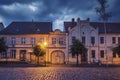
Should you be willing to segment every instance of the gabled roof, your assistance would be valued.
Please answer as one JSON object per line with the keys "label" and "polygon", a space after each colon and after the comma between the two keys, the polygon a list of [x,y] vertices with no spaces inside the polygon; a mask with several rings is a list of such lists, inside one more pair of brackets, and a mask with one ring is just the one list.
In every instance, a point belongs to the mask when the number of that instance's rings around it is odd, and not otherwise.
{"label": "gabled roof", "polygon": [[4,35],[9,34],[13,34],[11,35],[15,34],[13,35],[20,34],[50,34],[48,33],[52,31],[52,23],[50,22],[13,22],[9,25],[7,26],[9,27],[7,27],[1,31],[0,30],[0,34],[6,34]]}
{"label": "gabled roof", "polygon": [[0,31],[4,29],[4,26],[2,22],[0,22]]}
{"label": "gabled roof", "polygon": [[[120,33],[120,23],[106,23],[106,32],[109,33]],[[95,28],[98,28],[99,32],[100,33],[104,33],[105,32],[104,29],[104,23],[96,22],[90,22],[90,25]],[[64,22],[64,26],[65,32],[68,32],[68,29],[69,27],[72,28],[76,26],[77,22],[74,22],[74,25],[73,22]]]}
{"label": "gabled roof", "polygon": [[67,32],[68,32],[68,29],[69,27],[72,28],[76,26],[77,22],[64,22],[64,31]]}

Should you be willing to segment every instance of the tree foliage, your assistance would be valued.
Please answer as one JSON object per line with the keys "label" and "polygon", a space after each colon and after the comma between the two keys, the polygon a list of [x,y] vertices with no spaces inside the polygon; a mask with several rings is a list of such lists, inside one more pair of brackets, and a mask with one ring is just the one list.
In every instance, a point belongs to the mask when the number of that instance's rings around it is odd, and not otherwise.
{"label": "tree foliage", "polygon": [[77,56],[77,60],[76,64],[78,65],[78,58],[79,54],[85,54],[87,52],[87,48],[77,39],[76,39],[71,46],[71,52],[72,54]]}
{"label": "tree foliage", "polygon": [[6,52],[7,48],[7,46],[3,37],[1,38],[0,39],[0,52]]}
{"label": "tree foliage", "polygon": [[45,48],[42,44],[38,43],[37,42],[33,48],[33,54],[38,58],[37,61],[38,65],[39,63],[39,57],[44,55],[45,53]]}
{"label": "tree foliage", "polygon": [[114,53],[117,54],[115,53],[120,54],[120,42],[117,46],[112,49],[113,53]]}
{"label": "tree foliage", "polygon": [[40,43],[36,43],[34,47],[33,48],[33,52],[35,56],[43,56],[45,53],[45,49]]}

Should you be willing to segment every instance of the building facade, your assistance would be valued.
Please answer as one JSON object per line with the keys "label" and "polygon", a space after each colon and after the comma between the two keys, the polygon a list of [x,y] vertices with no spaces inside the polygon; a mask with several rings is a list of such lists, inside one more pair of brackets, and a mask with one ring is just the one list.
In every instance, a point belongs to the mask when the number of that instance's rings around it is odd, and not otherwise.
{"label": "building facade", "polygon": [[4,37],[7,45],[8,46],[7,53],[0,53],[0,60],[2,61],[6,60],[6,55],[8,61],[19,61],[34,62],[36,61],[36,57],[33,54],[33,48],[36,43],[40,43],[44,45],[45,42],[46,44],[46,53],[45,57],[40,58],[40,61],[44,61],[55,64],[62,64],[66,62],[68,60],[67,49],[66,45],[67,33],[65,33],[57,29],[54,32],[52,29],[52,23],[50,22],[12,22],[10,25],[0,32],[0,37]]}
{"label": "building facade", "polygon": [[114,47],[119,43],[120,43],[120,23],[107,23],[105,24],[106,28],[106,35],[105,32],[105,28],[103,23],[97,22],[90,22],[90,20],[89,18],[85,20],[80,20],[80,18],[79,18],[75,21],[73,18],[72,21],[64,22],[64,31],[59,31],[61,30],[57,29],[53,31],[52,28],[52,23],[50,22],[13,22],[5,28],[3,30],[3,26],[0,32],[0,37],[4,37],[8,48],[6,53],[0,53],[0,61],[5,61],[6,59],[9,61],[19,61],[34,62],[36,61],[36,57],[33,54],[33,48],[35,44],[36,43],[40,43],[44,45],[44,43],[47,43],[46,48],[46,54],[45,56],[40,58],[40,61],[43,62],[45,61],[54,64],[62,64],[67,63],[72,64],[76,63],[76,56],[73,56],[70,50],[70,47],[75,39],[79,39],[85,46],[88,50],[86,54],[79,55],[79,62],[82,63],[82,62],[89,63],[93,63],[94,60],[99,60],[103,63],[114,64],[119,64],[120,62],[120,55],[116,54],[113,54],[112,49]]}
{"label": "building facade", "polygon": [[[112,64],[116,64],[120,63],[120,55],[116,54],[113,54],[112,48],[116,46],[117,46],[117,45],[120,41],[120,23],[106,23],[105,26],[107,27],[105,27],[104,28],[104,23],[96,22],[90,22],[89,18],[86,20],[80,20],[80,18],[79,18],[75,21],[73,18],[71,22],[64,22],[65,31],[68,33],[68,42],[69,48],[68,46],[69,52],[68,50],[69,54],[69,62],[71,62],[71,64],[74,60],[75,62],[75,57],[71,55],[73,54],[71,53],[70,52],[70,45],[72,45],[72,43],[75,39],[79,39],[86,47],[88,50],[86,54],[80,55],[79,56],[79,60],[80,64],[82,62],[93,63],[94,60],[100,60],[101,62],[107,64],[105,63]],[[106,34],[105,33],[105,28],[106,28]]]}

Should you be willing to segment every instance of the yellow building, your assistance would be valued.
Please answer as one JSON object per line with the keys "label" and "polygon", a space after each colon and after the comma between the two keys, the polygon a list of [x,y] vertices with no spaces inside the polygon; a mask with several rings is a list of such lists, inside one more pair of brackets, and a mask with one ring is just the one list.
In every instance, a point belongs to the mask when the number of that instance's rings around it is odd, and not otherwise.
{"label": "yellow building", "polygon": [[[66,42],[67,38],[67,33],[65,33],[57,29],[54,32],[52,29],[52,23],[50,22],[13,22],[9,25],[4,30],[0,31],[0,37],[4,37],[7,45],[8,46],[7,53],[0,53],[0,61],[2,61],[6,60],[6,55],[8,61],[19,61],[34,62],[35,60],[35,56],[33,56],[33,48],[35,44],[36,43],[40,43],[44,45],[45,42],[46,50],[45,61],[48,62],[55,64],[61,64],[67,62],[68,58],[68,53],[66,48],[67,48]],[[41,61],[43,60],[41,57]]]}

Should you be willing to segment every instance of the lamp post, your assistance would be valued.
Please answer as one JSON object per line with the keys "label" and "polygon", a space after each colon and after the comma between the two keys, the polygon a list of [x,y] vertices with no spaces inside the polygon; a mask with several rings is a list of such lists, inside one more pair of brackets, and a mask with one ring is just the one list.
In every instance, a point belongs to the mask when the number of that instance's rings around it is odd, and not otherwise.
{"label": "lamp post", "polygon": [[44,42],[45,52],[45,67],[46,65],[46,50],[47,42]]}

